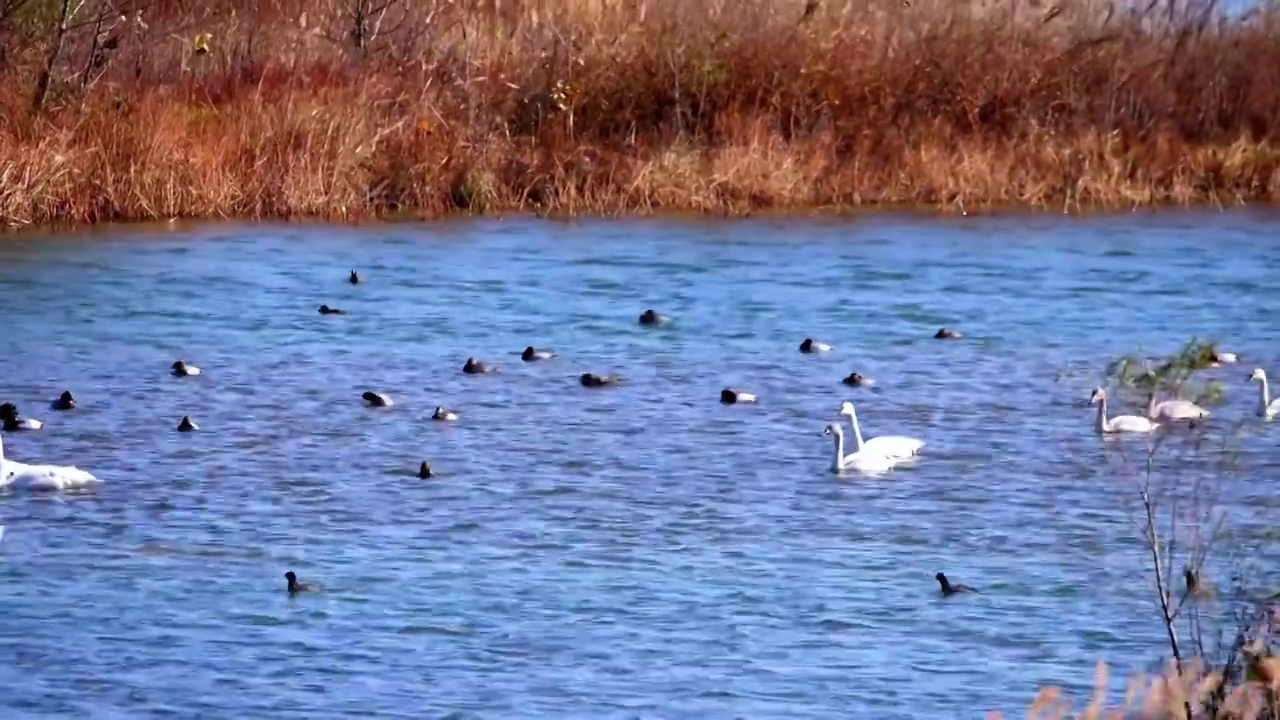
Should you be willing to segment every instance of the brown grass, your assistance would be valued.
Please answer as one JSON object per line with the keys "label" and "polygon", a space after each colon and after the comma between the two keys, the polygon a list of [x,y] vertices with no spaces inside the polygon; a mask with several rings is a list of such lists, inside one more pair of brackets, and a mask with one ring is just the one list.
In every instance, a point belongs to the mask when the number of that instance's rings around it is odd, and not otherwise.
{"label": "brown grass", "polygon": [[[32,110],[35,82],[53,44],[59,1],[0,1],[0,222],[11,225],[200,217],[361,217],[411,209],[426,214],[512,210],[608,214],[676,210],[712,212],[905,204],[967,209],[1009,204],[1056,210],[1158,204],[1276,202],[1280,196],[1280,8],[1269,0],[1243,17],[1225,15],[1211,0],[1049,1],[826,0],[806,19],[804,0],[412,0],[395,0],[362,23],[356,11],[388,0],[222,0],[86,1],[70,24],[41,109]],[[192,40],[207,31],[209,52],[197,55]]]}
{"label": "brown grass", "polygon": [[[1274,669],[1272,673],[1249,673],[1249,677],[1226,682],[1222,674],[1196,661],[1180,676],[1171,663],[1162,674],[1133,676],[1126,684],[1123,702],[1118,706],[1107,702],[1110,691],[1110,674],[1106,665],[1099,662],[1096,667],[1093,697],[1082,707],[1077,707],[1059,688],[1047,687],[1037,693],[1025,714],[1026,720],[1134,720],[1138,719],[1185,720],[1275,720],[1280,701],[1280,666],[1280,657],[1267,657],[1260,660]],[[1001,720],[1002,714],[994,712],[986,714],[987,720]],[[1191,718],[1187,714],[1187,708],[1191,708]]]}

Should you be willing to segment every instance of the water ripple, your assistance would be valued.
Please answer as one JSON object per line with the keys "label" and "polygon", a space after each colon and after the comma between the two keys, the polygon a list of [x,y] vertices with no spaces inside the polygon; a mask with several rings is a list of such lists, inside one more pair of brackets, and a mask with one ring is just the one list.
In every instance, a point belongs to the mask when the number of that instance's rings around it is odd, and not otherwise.
{"label": "water ripple", "polygon": [[[315,226],[232,225],[0,240],[0,304],[7,358],[0,394],[47,423],[44,432],[5,436],[14,458],[63,459],[94,470],[107,484],[81,495],[0,495],[3,708],[13,715],[331,717],[894,717],[1019,712],[1042,682],[1087,691],[1099,657],[1125,672],[1147,669],[1162,651],[1132,517],[1132,479],[1103,461],[1143,451],[1143,441],[1097,442],[1086,401],[1102,361],[1122,351],[1172,352],[1190,335],[1219,338],[1255,365],[1275,367],[1274,309],[1280,290],[1274,219],[1246,214],[1170,217],[1140,214],[1087,220],[1041,218],[735,222],[486,220],[358,229]],[[927,438],[923,461],[878,480],[835,480],[826,471],[829,446],[819,433],[844,398],[855,399],[866,431]],[[1277,460],[1261,449],[1272,429],[1248,424],[1240,437],[1241,480],[1223,486],[1236,535],[1274,567]],[[1222,433],[1254,407],[1242,370],[1217,371],[1230,389],[1209,430]],[[942,600],[931,577],[940,569],[982,588],[982,595]],[[598,392],[576,384],[580,371],[620,372],[628,383]],[[285,568],[322,584],[321,593],[289,598],[282,590]],[[727,384],[759,393],[761,405],[722,407],[716,395]],[[498,375],[467,378],[459,369],[470,354],[499,364]],[[648,306],[675,316],[669,328],[640,329],[635,317]],[[46,412],[48,401],[69,387],[83,406],[71,414]],[[559,350],[555,361],[525,365],[517,355],[528,344]],[[172,379],[166,368],[179,357],[205,368],[200,378]],[[795,348],[808,335],[835,345],[829,356],[802,356]],[[366,409],[358,398],[368,388],[391,394],[395,407]],[[838,380],[855,369],[879,380],[874,389],[845,388]],[[963,330],[966,340],[940,344],[929,337],[942,324]],[[436,404],[461,409],[457,424],[429,420]],[[184,413],[202,423],[201,434],[173,432]],[[346,308],[350,316],[319,317],[321,302]],[[414,471],[425,458],[439,477],[421,482]],[[1185,473],[1211,473],[1210,464],[1186,462]],[[371,282],[346,284],[351,267]]]}

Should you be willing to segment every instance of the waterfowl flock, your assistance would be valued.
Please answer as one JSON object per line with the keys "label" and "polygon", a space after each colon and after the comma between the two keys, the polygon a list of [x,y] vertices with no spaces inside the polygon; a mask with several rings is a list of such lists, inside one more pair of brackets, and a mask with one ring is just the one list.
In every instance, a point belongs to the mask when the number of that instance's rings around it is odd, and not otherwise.
{"label": "waterfowl flock", "polygon": [[[836,473],[851,471],[866,475],[881,475],[902,464],[919,461],[926,441],[906,436],[863,437],[854,403],[845,400],[838,408],[838,417],[848,417],[851,436],[846,443],[846,432],[839,421],[827,423],[822,433],[833,442],[830,470]],[[1191,424],[1209,417],[1209,411],[1193,402],[1176,398],[1161,401],[1154,390],[1148,393],[1144,415],[1109,415],[1107,389],[1098,386],[1091,393],[1088,403],[1097,407],[1093,428],[1100,434],[1150,433],[1179,424]],[[0,441],[0,488],[25,488],[35,490],[67,490],[95,484],[100,481],[90,473],[73,466],[35,465],[7,459]],[[0,403],[0,429],[6,432],[35,431],[45,427],[39,420],[22,416],[14,402]],[[1270,420],[1280,415],[1280,398],[1271,399],[1266,371],[1258,367],[1247,379],[1259,385],[1258,416]],[[722,405],[754,404],[760,402],[756,394],[728,386],[719,392]],[[580,384],[587,388],[607,388],[623,383],[623,377],[585,372],[578,375]],[[496,374],[498,367],[469,356],[460,370],[467,375]],[[525,363],[553,360],[558,355],[550,350],[528,346],[518,353]],[[935,575],[943,596],[977,591],[967,585],[951,583],[941,571]],[[638,325],[647,327],[671,324],[671,318],[648,308],[639,315]],[[201,369],[179,358],[170,365],[170,374],[182,378],[201,375]],[[50,402],[50,409],[61,412],[75,410],[78,402],[68,389]],[[361,394],[368,407],[385,408],[395,404],[387,394],[370,390]],[[806,354],[831,352],[833,346],[806,336],[799,345],[799,352]],[[1236,354],[1214,351],[1208,358],[1210,368],[1238,363]],[[319,589],[314,584],[298,582],[292,571],[286,573],[289,595]],[[430,419],[442,422],[459,421],[460,411],[437,405]],[[875,381],[857,372],[852,372],[840,380],[848,387],[868,387]],[[943,326],[932,337],[939,340],[960,340],[962,333]],[[200,427],[187,415],[177,425],[177,432],[195,432]],[[415,473],[420,479],[436,478],[429,464],[423,460]],[[326,304],[319,307],[320,315],[347,315],[346,311]],[[367,281],[352,269],[347,279],[353,286]]]}

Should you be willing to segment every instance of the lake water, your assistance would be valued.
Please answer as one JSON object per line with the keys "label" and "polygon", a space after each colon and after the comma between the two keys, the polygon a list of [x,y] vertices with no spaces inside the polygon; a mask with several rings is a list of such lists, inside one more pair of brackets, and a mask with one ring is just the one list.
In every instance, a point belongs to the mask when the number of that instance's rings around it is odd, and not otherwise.
{"label": "lake water", "polygon": [[[41,432],[5,434],[11,459],[80,465],[105,481],[94,493],[0,495],[0,713],[5,717],[398,717],[693,718],[978,717],[990,709],[1018,715],[1044,683],[1088,692],[1098,659],[1120,674],[1148,670],[1166,653],[1133,512],[1135,474],[1092,431],[1088,397],[1107,359],[1126,352],[1172,353],[1193,335],[1218,338],[1243,364],[1211,372],[1228,390],[1205,432],[1225,434],[1240,421],[1239,476],[1224,481],[1221,500],[1236,534],[1276,573],[1277,426],[1251,419],[1257,395],[1246,375],[1258,365],[1279,376],[1280,216],[1241,212],[1068,217],[549,221],[526,218],[365,227],[222,225],[0,238],[0,395],[47,424]],[[864,433],[917,435],[928,442],[920,463],[875,480],[829,473],[831,443],[820,433],[845,398],[856,401]],[[932,576],[939,570],[984,592],[942,600]],[[581,371],[624,374],[619,388],[587,390],[576,383]],[[324,590],[290,599],[282,574],[290,568]],[[469,354],[499,364],[499,373],[476,378],[459,372]],[[758,393],[758,406],[718,404],[724,385]],[[673,316],[670,327],[641,329],[635,318],[649,306]],[[530,344],[560,352],[551,363],[522,364],[517,353]],[[171,378],[168,366],[178,357],[204,368],[200,378]],[[807,357],[796,350],[806,335],[833,344],[833,353]],[[838,381],[854,369],[878,380],[876,388],[847,388]],[[47,404],[67,388],[81,408],[57,414]],[[365,389],[389,393],[393,408],[364,408]],[[436,404],[460,410],[456,425],[429,420]],[[944,323],[966,334],[957,342],[930,339]],[[199,434],[174,432],[183,414],[203,425]],[[439,476],[423,482],[414,473],[425,458]],[[349,316],[319,316],[322,302],[350,310]],[[1179,467],[1208,476],[1213,459]],[[347,284],[350,268],[368,276],[367,285]]]}

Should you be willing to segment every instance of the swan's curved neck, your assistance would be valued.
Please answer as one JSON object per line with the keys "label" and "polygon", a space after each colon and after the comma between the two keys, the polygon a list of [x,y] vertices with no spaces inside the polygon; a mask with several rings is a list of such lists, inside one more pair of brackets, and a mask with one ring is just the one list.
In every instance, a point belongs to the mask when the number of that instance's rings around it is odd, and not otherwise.
{"label": "swan's curved neck", "polygon": [[838,471],[843,468],[844,454],[844,442],[842,434],[835,434],[834,448],[834,455],[832,465],[833,470]]}
{"label": "swan's curved neck", "polygon": [[[1107,416],[1107,401],[1105,396],[1099,399],[1096,423],[1097,430],[1101,432],[1105,432],[1108,425]],[[1154,394],[1152,397],[1154,402]]]}
{"label": "swan's curved neck", "polygon": [[864,441],[860,429],[858,420],[855,412],[850,413],[851,422],[854,435],[854,439],[856,444],[856,451],[861,452],[864,445]]}
{"label": "swan's curved neck", "polygon": [[1260,412],[1264,414],[1266,413],[1270,404],[1270,399],[1269,386],[1267,377],[1261,377],[1259,382],[1260,386]]}
{"label": "swan's curved neck", "polygon": [[1149,395],[1149,400],[1147,410],[1147,417],[1154,417],[1157,405],[1157,400],[1156,393],[1153,389]]}

